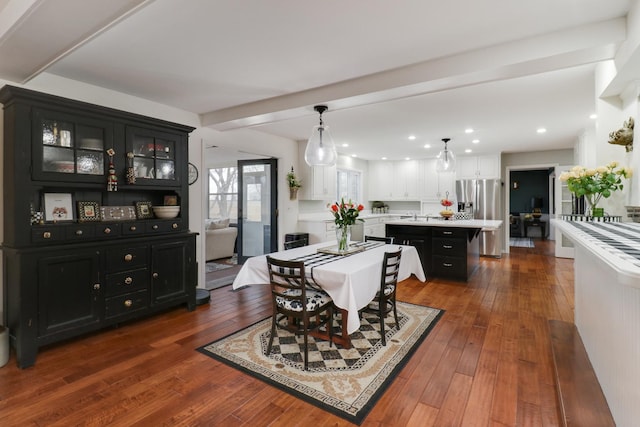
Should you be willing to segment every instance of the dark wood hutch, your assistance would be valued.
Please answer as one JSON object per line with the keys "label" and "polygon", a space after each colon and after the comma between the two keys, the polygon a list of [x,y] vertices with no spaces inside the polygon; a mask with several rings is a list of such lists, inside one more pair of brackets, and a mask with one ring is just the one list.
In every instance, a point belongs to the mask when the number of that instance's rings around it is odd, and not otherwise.
{"label": "dark wood hutch", "polygon": [[[20,368],[34,365],[39,347],[183,304],[194,310],[197,278],[195,252],[195,234],[189,231],[187,168],[188,162],[188,134],[195,128],[11,86],[0,89],[0,102],[4,107],[4,239],[2,244],[5,314]],[[180,208],[178,217],[163,219],[154,217],[151,207],[175,202]]]}

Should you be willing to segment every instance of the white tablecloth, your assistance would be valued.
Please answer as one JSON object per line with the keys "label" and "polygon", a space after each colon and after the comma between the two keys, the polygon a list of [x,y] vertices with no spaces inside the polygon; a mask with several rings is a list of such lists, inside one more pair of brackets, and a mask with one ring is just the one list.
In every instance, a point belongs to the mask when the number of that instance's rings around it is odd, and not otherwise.
{"label": "white tablecloth", "polygon": [[[358,330],[361,323],[357,311],[371,302],[380,286],[381,272],[384,252],[397,251],[399,245],[382,245],[352,255],[338,258],[334,261],[313,268],[313,278],[332,298],[336,306],[348,312],[347,332],[350,334]],[[248,285],[260,284],[269,285],[269,277],[266,259],[266,255],[251,257],[246,261],[233,282],[233,289]],[[412,246],[402,246],[402,253],[398,281],[409,278],[413,273],[420,281],[425,281],[426,277],[416,249]],[[314,253],[320,248],[330,246],[330,243],[325,242],[317,244],[269,254],[274,258],[288,260],[307,254]]]}

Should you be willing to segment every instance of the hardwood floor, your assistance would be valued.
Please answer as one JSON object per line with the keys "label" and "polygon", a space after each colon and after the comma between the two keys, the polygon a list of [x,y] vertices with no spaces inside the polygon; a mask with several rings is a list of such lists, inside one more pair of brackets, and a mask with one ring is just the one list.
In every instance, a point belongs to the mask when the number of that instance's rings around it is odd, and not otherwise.
{"label": "hardwood floor", "polygon": [[[197,347],[215,340],[270,315],[268,286],[253,286],[234,292],[228,287],[213,290],[211,303],[190,312],[181,307],[160,315],[42,349],[33,368],[18,370],[13,354],[8,365],[0,369],[0,426],[140,425],[251,426],[324,426],[345,425],[349,423],[195,351]],[[535,240],[535,248],[511,248],[511,254],[500,259],[484,258],[468,283],[434,280],[425,284],[413,279],[402,282],[397,295],[399,300],[445,309],[446,313],[362,424],[366,426],[560,426],[548,322],[549,318],[573,322],[573,261],[553,257],[554,242]]]}

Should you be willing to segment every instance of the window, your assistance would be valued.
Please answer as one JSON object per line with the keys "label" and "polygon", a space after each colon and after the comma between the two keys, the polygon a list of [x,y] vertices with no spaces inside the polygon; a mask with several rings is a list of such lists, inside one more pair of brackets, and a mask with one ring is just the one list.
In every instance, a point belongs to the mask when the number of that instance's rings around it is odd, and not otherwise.
{"label": "window", "polygon": [[352,170],[342,169],[337,169],[337,190],[338,200],[344,198],[346,202],[350,199],[355,202],[361,203],[361,172]]}
{"label": "window", "polygon": [[238,185],[237,175],[238,171],[237,167],[225,167],[221,168],[208,169],[209,207],[208,213],[210,218],[230,218],[230,222],[237,223]]}

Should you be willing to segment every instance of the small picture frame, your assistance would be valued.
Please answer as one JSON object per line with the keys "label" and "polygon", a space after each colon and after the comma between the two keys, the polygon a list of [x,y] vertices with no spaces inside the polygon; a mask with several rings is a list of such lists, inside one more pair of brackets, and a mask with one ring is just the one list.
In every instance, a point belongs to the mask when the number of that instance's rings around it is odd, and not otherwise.
{"label": "small picture frame", "polygon": [[141,201],[135,203],[136,211],[136,215],[137,219],[149,219],[153,218],[152,203],[147,201]]}
{"label": "small picture frame", "polygon": [[178,205],[177,196],[175,195],[165,195],[164,198],[164,206],[176,206]]}
{"label": "small picture frame", "polygon": [[100,207],[102,221],[108,222],[127,221],[132,221],[136,220],[136,211],[134,206],[102,206]]}
{"label": "small picture frame", "polygon": [[77,201],[78,213],[78,221],[82,222],[101,221],[101,215],[100,206],[98,202],[90,201]]}
{"label": "small picture frame", "polygon": [[45,221],[55,222],[72,221],[74,220],[74,212],[72,200],[72,195],[69,193],[44,193]]}

